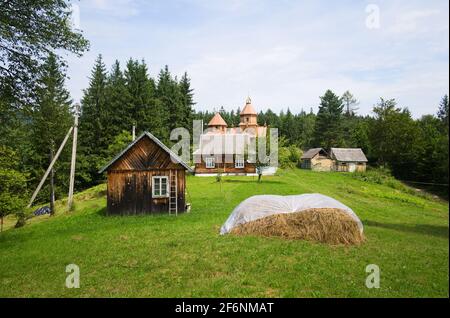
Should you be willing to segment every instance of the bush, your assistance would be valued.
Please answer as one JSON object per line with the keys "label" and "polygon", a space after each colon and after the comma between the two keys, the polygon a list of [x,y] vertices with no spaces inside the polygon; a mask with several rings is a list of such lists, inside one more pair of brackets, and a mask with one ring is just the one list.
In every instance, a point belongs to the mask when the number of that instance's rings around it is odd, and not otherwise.
{"label": "bush", "polygon": [[393,189],[409,194],[423,196],[427,195],[419,193],[412,188],[406,185],[393,177],[390,170],[386,168],[372,168],[368,167],[366,172],[356,172],[350,175],[354,178],[364,181],[387,186]]}
{"label": "bush", "polygon": [[301,150],[297,147],[293,145],[291,145],[287,147],[279,147],[278,152],[278,159],[280,167],[285,168],[293,168],[299,165],[300,159],[302,154]]}

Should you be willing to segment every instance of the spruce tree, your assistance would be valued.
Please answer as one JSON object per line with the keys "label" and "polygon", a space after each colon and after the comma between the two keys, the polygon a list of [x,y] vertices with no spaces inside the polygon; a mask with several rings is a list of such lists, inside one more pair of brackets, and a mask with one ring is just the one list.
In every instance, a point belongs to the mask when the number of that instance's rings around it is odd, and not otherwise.
{"label": "spruce tree", "polygon": [[131,131],[133,125],[134,125],[137,118],[133,116],[133,105],[131,100],[131,96],[127,88],[124,75],[120,67],[120,63],[116,60],[113,65],[107,80],[107,110],[109,122],[110,124],[106,127],[109,143],[124,130]]}
{"label": "spruce tree", "polygon": [[140,62],[136,60],[130,59],[127,63],[125,72],[126,84],[130,97],[132,118],[137,125],[137,132],[149,131],[164,142],[168,141],[168,131],[166,127],[167,123],[167,112],[164,108],[161,101],[156,98],[156,90],[154,80],[148,76],[148,69],[145,61]]}
{"label": "spruce tree", "polygon": [[338,147],[342,145],[343,141],[341,121],[343,109],[343,104],[341,99],[335,94],[331,90],[327,90],[324,96],[320,97],[321,101],[316,119],[315,134],[315,143],[317,147],[322,147],[329,150],[332,147]]}
{"label": "spruce tree", "polygon": [[177,81],[173,78],[169,70],[167,64],[160,72],[158,76],[157,93],[157,97],[160,101],[164,109],[168,113],[168,118],[167,127],[169,132],[173,129],[179,127],[183,127],[183,121],[184,113],[181,99],[181,95]]}
{"label": "spruce tree", "polygon": [[182,126],[192,132],[192,126],[193,114],[194,112],[193,107],[195,103],[193,99],[193,90],[191,87],[190,79],[185,71],[179,83],[179,90],[180,94],[182,111],[183,111]]}
{"label": "spruce tree", "polygon": [[89,86],[84,92],[84,95],[81,101],[82,111],[80,118],[80,122],[79,135],[80,133],[79,144],[80,160],[79,164],[81,169],[77,169],[78,176],[78,180],[87,186],[96,184],[101,181],[101,176],[97,173],[106,156],[105,153],[108,146],[108,142],[107,127],[110,123],[109,122],[107,99],[107,76],[106,67],[100,54],[96,61],[91,74]]}
{"label": "spruce tree", "polygon": [[[43,65],[37,79],[36,102],[33,108],[30,125],[33,153],[32,157],[34,170],[33,168],[32,176],[35,184],[39,181],[50,163],[49,153],[56,151],[66,135],[73,121],[71,110],[72,101],[69,93],[65,87],[65,71],[55,55],[51,53]],[[60,156],[54,168],[57,172],[54,180],[56,187],[55,191],[57,196],[64,195],[67,190],[68,184],[68,179],[70,148],[66,146]],[[41,192],[39,198],[48,200],[49,193],[48,184]]]}

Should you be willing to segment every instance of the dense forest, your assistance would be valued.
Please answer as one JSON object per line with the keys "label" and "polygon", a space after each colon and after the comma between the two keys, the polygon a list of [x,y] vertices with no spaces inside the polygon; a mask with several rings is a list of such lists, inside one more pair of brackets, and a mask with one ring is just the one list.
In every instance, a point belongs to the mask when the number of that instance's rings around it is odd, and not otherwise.
{"label": "dense forest", "polygon": [[[64,50],[80,55],[88,48],[89,43],[78,33],[74,32],[65,25],[66,14],[64,1],[40,1],[23,9],[25,16],[38,12],[41,16],[40,24],[28,25],[16,19],[17,13],[9,14],[8,4],[4,4],[1,19],[11,32],[4,36],[6,30],[1,29],[0,55],[2,59],[0,67],[0,212],[2,216],[22,210],[73,122],[75,107],[65,84],[67,78],[65,62],[53,52]],[[448,115],[449,107],[447,94],[439,101],[430,101],[430,109],[435,109],[434,113],[414,119],[407,107],[400,107],[395,100],[381,98],[374,106],[371,116],[359,116],[357,98],[347,91],[341,96],[327,89],[323,95],[317,112],[289,108],[277,114],[269,108],[259,113],[259,124],[278,128],[283,146],[304,150],[313,147],[361,147],[367,155],[372,166],[389,169],[398,179],[431,183],[448,184]],[[206,123],[213,115],[212,111],[195,111],[194,92],[187,72],[180,77],[172,75],[166,65],[155,79],[151,77],[145,60],[129,59],[124,66],[117,61],[108,68],[99,55],[91,72],[89,85],[84,91],[80,106],[79,147],[76,170],[76,189],[81,190],[100,183],[104,179],[97,171],[131,140],[131,127],[135,125],[138,133],[147,130],[168,144],[170,131],[176,127],[185,127],[192,130],[192,119],[203,119]],[[70,162],[70,147],[66,145],[53,171],[54,195],[47,182],[36,201],[47,202],[50,196],[66,197]],[[228,111],[221,107],[219,111],[230,126],[238,126],[240,109]],[[47,29],[54,32],[40,32]]]}

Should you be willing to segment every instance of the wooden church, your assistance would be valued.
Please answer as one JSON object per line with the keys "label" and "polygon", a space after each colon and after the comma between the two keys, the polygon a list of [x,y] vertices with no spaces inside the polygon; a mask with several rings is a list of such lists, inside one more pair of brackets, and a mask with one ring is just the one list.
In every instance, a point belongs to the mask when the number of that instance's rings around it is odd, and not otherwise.
{"label": "wooden church", "polygon": [[186,163],[149,132],[144,132],[103,168],[98,172],[102,173],[107,172],[107,214],[130,215],[160,213],[178,214],[186,211],[186,172],[193,172],[190,166]]}
{"label": "wooden church", "polygon": [[239,127],[229,127],[225,121],[217,111],[208,124],[208,129],[200,137],[199,148],[195,150],[193,154],[195,165],[195,173],[197,176],[208,175],[214,175],[218,173],[226,175],[256,175],[256,165],[248,160],[244,154],[239,155],[231,148],[224,147],[220,153],[215,152],[214,144],[218,139],[224,146],[229,140],[229,144],[234,145],[241,136],[244,147],[252,142],[259,136],[266,136],[268,127],[258,125],[257,117],[257,113],[249,96],[246,101],[245,105],[240,113],[240,120]]}

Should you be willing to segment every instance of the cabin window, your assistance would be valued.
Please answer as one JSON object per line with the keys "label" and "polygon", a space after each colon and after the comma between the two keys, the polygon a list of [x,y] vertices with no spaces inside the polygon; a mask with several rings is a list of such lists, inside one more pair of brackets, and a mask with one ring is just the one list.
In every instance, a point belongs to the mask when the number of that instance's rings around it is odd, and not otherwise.
{"label": "cabin window", "polygon": [[205,159],[206,167],[207,168],[215,168],[215,158],[213,157],[209,157]]}
{"label": "cabin window", "polygon": [[166,176],[156,176],[152,178],[152,191],[153,197],[167,197],[168,195],[168,177]]}
{"label": "cabin window", "polygon": [[235,168],[237,168],[241,169],[245,167],[244,158],[236,158],[235,161]]}

